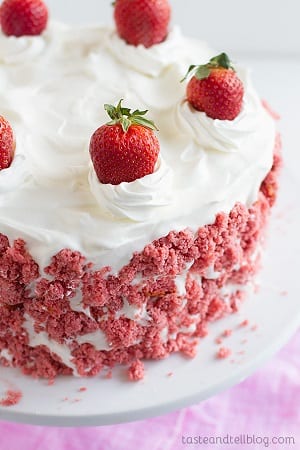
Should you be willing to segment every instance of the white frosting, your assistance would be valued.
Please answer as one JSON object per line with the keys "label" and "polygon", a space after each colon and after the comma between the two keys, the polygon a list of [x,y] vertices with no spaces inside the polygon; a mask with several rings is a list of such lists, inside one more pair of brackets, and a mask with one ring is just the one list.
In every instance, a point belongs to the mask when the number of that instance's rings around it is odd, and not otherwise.
{"label": "white frosting", "polygon": [[[187,109],[184,102],[185,84],[179,82],[190,64],[204,63],[214,54],[204,43],[183,37],[175,31],[160,47],[149,49],[137,49],[144,54],[147,76],[136,69],[135,55],[129,56],[136,48],[128,48],[125,65],[119,51],[112,51],[116,38],[107,44],[112,31],[99,27],[67,27],[53,23],[44,37],[31,38],[45,41],[44,51],[35,53],[33,60],[28,58],[26,47],[14,64],[0,64],[0,85],[5,86],[0,93],[0,102],[14,129],[17,141],[17,156],[11,168],[0,173],[0,232],[6,234],[12,239],[21,237],[26,240],[31,254],[42,267],[48,264],[51,256],[65,247],[80,251],[98,267],[109,264],[115,272],[129,261],[134,251],[141,250],[148,243],[172,230],[190,228],[195,231],[202,225],[213,222],[216,214],[221,211],[229,212],[238,200],[249,207],[257,198],[260,185],[272,165],[275,130],[273,121],[264,110],[243,72],[239,72],[245,83],[245,101],[242,113],[235,121],[220,123],[207,118],[201,113]],[[162,165],[154,174],[136,182],[123,184],[117,187],[101,186],[89,171],[90,165],[88,147],[91,134],[108,119],[102,105],[106,103],[115,104],[120,98],[124,98],[123,104],[132,108],[149,109],[149,117],[155,121],[159,129],[158,137],[161,145]],[[9,50],[11,40],[1,36],[2,53]],[[176,58],[170,57],[170,46],[175,49]],[[159,64],[162,68],[159,77],[155,75]],[[149,76],[149,66],[153,65],[153,77]]]}
{"label": "white frosting", "polygon": [[28,61],[41,54],[45,47],[45,40],[40,36],[34,37],[30,36],[26,36],[18,38],[13,36],[8,37],[1,34],[0,37],[0,62],[7,64],[16,64],[22,62]]}
{"label": "white frosting", "polygon": [[24,155],[15,155],[11,165],[8,169],[4,169],[0,171],[0,206],[1,204],[1,194],[3,194],[16,189],[25,182],[26,178],[30,176],[29,172],[26,167],[26,161]]}
{"label": "white frosting", "polygon": [[148,49],[141,45],[136,47],[128,44],[118,36],[116,30],[108,34],[106,44],[111,53],[119,60],[122,65],[132,68],[146,75],[157,77],[161,72],[164,69],[175,63],[178,57],[177,51],[179,42],[182,37],[179,27],[174,27],[170,32],[167,38],[164,42],[153,46]]}
{"label": "white frosting", "polygon": [[183,272],[175,277],[175,282],[177,289],[177,295],[179,296],[183,296],[183,298],[186,294],[186,280],[187,274],[194,262],[194,260],[193,260],[187,264],[186,263],[186,267]]}
{"label": "white frosting", "polygon": [[[24,315],[25,320],[23,324],[23,328],[27,331],[29,339],[29,346],[34,347],[42,345],[46,346],[50,351],[60,357],[61,361],[68,367],[72,369],[74,375],[78,375],[77,369],[75,365],[72,361],[73,357],[71,351],[69,347],[66,343],[62,344],[54,340],[49,338],[48,334],[44,330],[36,333],[34,329],[34,319],[26,313]],[[96,350],[111,350],[111,348],[107,342],[106,337],[102,330],[99,329],[94,332],[83,335],[77,337],[76,342],[80,345],[87,343],[93,345]]]}
{"label": "white frosting", "polygon": [[10,353],[8,349],[5,348],[0,351],[0,358],[5,358],[8,363],[11,363],[13,359],[13,355]]}
{"label": "white frosting", "polygon": [[103,331],[99,329],[94,332],[86,334],[81,336],[76,339],[79,345],[83,344],[88,343],[94,346],[96,350],[111,350],[111,348],[107,342],[106,337]]}
{"label": "white frosting", "polygon": [[90,319],[95,320],[92,315],[89,307],[84,307],[82,300],[82,294],[80,289],[77,289],[76,294],[74,297],[69,300],[70,304],[70,308],[74,311],[82,313],[89,317]]}
{"label": "white frosting", "polygon": [[215,271],[213,266],[209,266],[206,270],[206,274],[205,272],[204,277],[207,279],[215,280],[219,278],[221,274],[221,272],[219,272]]}
{"label": "white frosting", "polygon": [[27,331],[29,339],[29,345],[32,347],[36,347],[42,345],[46,346],[51,352],[57,355],[66,366],[72,368],[74,375],[77,375],[77,370],[75,365],[71,362],[72,358],[71,352],[69,348],[66,344],[61,344],[52,339],[49,339],[48,334],[43,331],[36,333],[34,329],[34,321],[29,315],[25,313],[24,316],[25,320],[23,324],[23,328]]}
{"label": "white frosting", "polygon": [[136,221],[144,221],[152,219],[159,213],[159,208],[165,206],[172,204],[173,184],[173,174],[170,168],[166,164],[163,159],[161,159],[156,170],[151,174],[145,176],[130,183],[124,182],[118,185],[106,184],[100,183],[92,165],[90,169],[89,178],[90,187],[100,207],[110,211],[112,215],[121,218],[127,218]]}
{"label": "white frosting", "polygon": [[150,316],[148,314],[146,308],[147,304],[144,304],[139,308],[135,306],[128,303],[127,299],[123,298],[123,307],[116,313],[115,318],[117,319],[121,317],[125,317],[131,320],[133,320],[139,324],[143,326],[147,326],[148,322],[152,320]]}

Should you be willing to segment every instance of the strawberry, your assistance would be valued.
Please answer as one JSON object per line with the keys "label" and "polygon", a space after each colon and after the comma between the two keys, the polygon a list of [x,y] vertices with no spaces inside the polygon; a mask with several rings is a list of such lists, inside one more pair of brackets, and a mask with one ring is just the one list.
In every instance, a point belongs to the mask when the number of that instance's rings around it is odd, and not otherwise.
{"label": "strawberry", "polygon": [[148,48],[163,41],[167,37],[168,31],[168,27],[171,15],[171,8],[168,0],[116,0],[114,4],[115,5],[114,16],[118,34],[123,39],[129,44],[136,46],[141,45]]}
{"label": "strawberry", "polygon": [[187,86],[187,100],[196,110],[205,112],[210,117],[214,119],[227,120],[233,120],[238,116],[241,110],[242,106],[244,91],[243,83],[238,77],[227,55],[223,53],[211,59],[206,65],[194,66],[190,66],[185,79],[191,74],[193,75]]}
{"label": "strawberry", "polygon": [[111,121],[97,129],[92,136],[90,143],[90,153],[94,168],[100,183],[117,185],[123,182],[131,182],[154,172],[160,148],[159,142],[153,131],[156,127],[153,122],[144,117],[148,111],[142,111],[136,110],[133,112],[127,108],[122,108],[121,99],[116,107],[107,104],[103,106],[111,119]]}
{"label": "strawberry", "polygon": [[48,11],[46,6],[42,0],[4,0],[0,8],[0,21],[3,33],[9,36],[12,35],[18,37],[26,35],[38,35],[42,33],[46,27],[48,19]]}
{"label": "strawberry", "polygon": [[13,159],[14,152],[15,146],[13,132],[11,127],[8,121],[4,117],[0,116],[0,171],[9,167]]}

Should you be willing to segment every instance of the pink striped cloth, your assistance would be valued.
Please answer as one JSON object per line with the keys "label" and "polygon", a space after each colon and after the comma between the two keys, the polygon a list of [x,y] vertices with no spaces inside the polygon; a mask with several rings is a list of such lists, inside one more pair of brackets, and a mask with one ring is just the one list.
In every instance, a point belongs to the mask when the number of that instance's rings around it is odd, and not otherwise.
{"label": "pink striped cloth", "polygon": [[[254,375],[242,383],[227,391],[199,404],[164,416],[133,423],[101,427],[77,428],[56,428],[38,427],[2,422],[0,426],[0,450],[141,450],[174,450],[187,448],[254,449],[300,449],[300,332],[267,364]],[[208,439],[208,443],[199,444],[199,437]],[[237,438],[241,443],[228,444],[231,439]],[[193,438],[196,444],[190,444]],[[223,444],[219,439],[223,438]]]}

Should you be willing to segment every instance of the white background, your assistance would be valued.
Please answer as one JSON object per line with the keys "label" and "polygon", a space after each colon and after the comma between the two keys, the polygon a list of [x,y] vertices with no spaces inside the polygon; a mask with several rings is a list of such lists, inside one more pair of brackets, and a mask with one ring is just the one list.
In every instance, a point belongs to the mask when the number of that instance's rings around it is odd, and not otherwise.
{"label": "white background", "polygon": [[[268,52],[285,55],[300,55],[300,0],[170,0],[173,10],[173,22],[179,23],[186,34],[208,40],[218,50],[253,52],[258,51],[263,53]],[[93,22],[110,23],[112,19],[112,0],[45,0],[49,6],[53,18],[58,18],[68,22],[86,23]]]}

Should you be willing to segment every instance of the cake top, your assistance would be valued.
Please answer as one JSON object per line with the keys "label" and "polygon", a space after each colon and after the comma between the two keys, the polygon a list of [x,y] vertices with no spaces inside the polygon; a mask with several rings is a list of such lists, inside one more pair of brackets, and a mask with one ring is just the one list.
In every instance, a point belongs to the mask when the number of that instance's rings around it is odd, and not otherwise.
{"label": "cake top", "polygon": [[[12,125],[16,140],[15,156],[10,167],[0,171],[1,232],[16,238],[22,236],[30,245],[31,253],[42,266],[46,265],[50,257],[62,248],[68,247],[80,251],[99,266],[110,265],[116,270],[126,263],[134,250],[142,249],[145,244],[173,230],[198,227],[212,222],[219,211],[229,212],[237,201],[250,206],[257,198],[260,184],[272,165],[275,131],[274,122],[262,106],[245,70],[236,65],[236,72],[243,85],[243,99],[240,112],[234,120],[213,119],[206,114],[193,108],[186,98],[187,81],[180,83],[188,67],[195,64],[205,65],[215,54],[205,43],[182,36],[179,27],[171,28],[165,40],[148,48],[143,45],[133,46],[120,37],[115,29],[100,26],[86,27],[72,27],[51,21],[42,35],[17,37],[0,35],[0,50],[1,113]],[[115,185],[100,183],[90,159],[89,146],[91,137],[97,128],[108,121],[103,104],[117,105],[121,98],[125,107],[147,110],[159,130],[156,134],[160,144],[160,152],[154,172],[136,180]]]}

